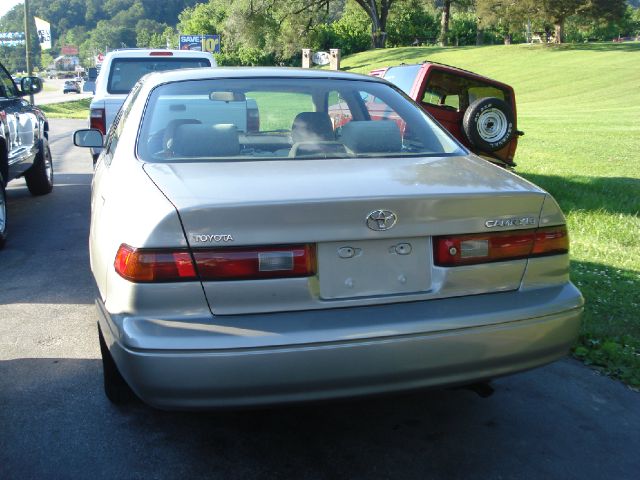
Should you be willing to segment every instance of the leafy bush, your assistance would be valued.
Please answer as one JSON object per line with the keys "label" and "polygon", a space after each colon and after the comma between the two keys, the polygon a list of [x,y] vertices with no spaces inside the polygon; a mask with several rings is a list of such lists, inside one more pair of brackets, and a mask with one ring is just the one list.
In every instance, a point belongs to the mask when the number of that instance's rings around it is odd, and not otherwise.
{"label": "leafy bush", "polygon": [[475,45],[477,32],[477,20],[475,14],[466,12],[454,12],[451,16],[448,37],[448,41],[450,45]]}
{"label": "leafy bush", "polygon": [[368,17],[360,7],[355,8],[348,4],[343,15],[337,20],[331,23],[317,25],[309,35],[308,41],[311,49],[318,50],[327,50],[331,48],[340,48],[343,56],[369,49],[371,45],[371,24]]}
{"label": "leafy bush", "polygon": [[394,4],[394,8],[391,10],[387,24],[387,46],[408,46],[413,44],[417,38],[419,44],[434,44],[438,36],[440,27],[438,14],[434,11],[423,8],[421,2],[412,1],[402,3]]}

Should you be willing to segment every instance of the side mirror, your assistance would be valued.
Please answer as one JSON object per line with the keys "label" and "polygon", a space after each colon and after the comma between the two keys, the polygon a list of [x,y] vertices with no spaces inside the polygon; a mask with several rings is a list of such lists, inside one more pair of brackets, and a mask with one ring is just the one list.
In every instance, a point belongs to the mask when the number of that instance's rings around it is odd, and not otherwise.
{"label": "side mirror", "polygon": [[82,129],[74,132],[73,141],[75,146],[82,147],[103,148],[103,135],[99,130],[95,129]]}
{"label": "side mirror", "polygon": [[42,81],[40,78],[31,76],[33,77],[26,77],[22,78],[20,84],[22,95],[30,95],[38,93],[42,90]]}

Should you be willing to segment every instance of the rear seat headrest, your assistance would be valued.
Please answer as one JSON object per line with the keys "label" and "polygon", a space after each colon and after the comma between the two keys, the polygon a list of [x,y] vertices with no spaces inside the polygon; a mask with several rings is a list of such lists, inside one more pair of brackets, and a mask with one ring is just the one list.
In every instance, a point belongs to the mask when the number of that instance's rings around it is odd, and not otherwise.
{"label": "rear seat headrest", "polygon": [[335,140],[332,122],[328,114],[324,112],[301,112],[295,118],[291,129],[292,143],[315,141],[331,141]]}
{"label": "rear seat headrest", "polygon": [[213,125],[191,124],[182,124],[177,127],[172,146],[173,151],[176,156],[195,157],[218,157],[238,155],[240,150],[238,130],[234,124],[217,124]]}
{"label": "rear seat headrest", "polygon": [[396,152],[400,152],[402,148],[402,139],[399,127],[394,120],[383,120],[375,121],[371,121],[350,121],[342,127],[340,141],[351,150],[356,153]]}

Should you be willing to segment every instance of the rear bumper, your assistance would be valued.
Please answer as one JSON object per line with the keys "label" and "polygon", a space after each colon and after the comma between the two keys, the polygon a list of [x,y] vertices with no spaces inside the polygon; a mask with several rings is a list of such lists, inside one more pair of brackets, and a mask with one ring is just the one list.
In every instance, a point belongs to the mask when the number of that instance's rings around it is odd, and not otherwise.
{"label": "rear bumper", "polygon": [[463,384],[525,370],[548,363],[566,354],[578,334],[583,302],[581,295],[570,283],[563,286],[524,292],[510,292],[405,304],[280,314],[216,317],[200,320],[153,320],[110,315],[99,301],[100,326],[118,368],[135,392],[147,403],[162,408],[206,408],[251,406],[356,396],[428,387]]}

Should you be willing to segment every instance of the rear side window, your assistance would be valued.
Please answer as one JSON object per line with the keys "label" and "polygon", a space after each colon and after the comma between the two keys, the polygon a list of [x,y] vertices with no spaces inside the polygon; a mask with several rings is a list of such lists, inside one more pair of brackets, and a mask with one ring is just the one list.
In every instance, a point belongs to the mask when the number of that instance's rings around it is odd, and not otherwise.
{"label": "rear side window", "polygon": [[192,68],[211,67],[210,61],[206,58],[152,57],[146,58],[126,58],[114,59],[111,64],[110,74],[108,79],[107,90],[109,94],[128,94],[137,81],[146,74],[154,72],[187,68]]}
{"label": "rear side window", "polygon": [[439,70],[434,70],[428,76],[425,89],[420,102],[445,109],[459,111],[465,110],[472,102],[480,98],[492,97],[509,102],[510,100],[505,92],[499,88],[490,84],[485,83],[480,80],[446,72]]}
{"label": "rear side window", "polygon": [[422,65],[410,65],[408,66],[390,67],[385,74],[384,79],[393,83],[406,93],[408,96],[410,93],[416,77]]}

